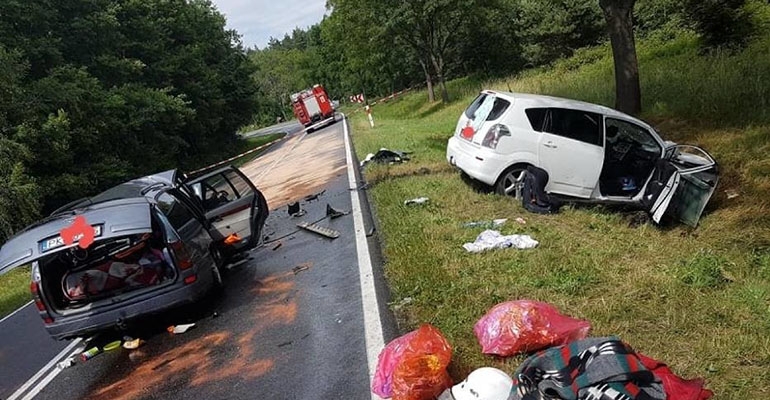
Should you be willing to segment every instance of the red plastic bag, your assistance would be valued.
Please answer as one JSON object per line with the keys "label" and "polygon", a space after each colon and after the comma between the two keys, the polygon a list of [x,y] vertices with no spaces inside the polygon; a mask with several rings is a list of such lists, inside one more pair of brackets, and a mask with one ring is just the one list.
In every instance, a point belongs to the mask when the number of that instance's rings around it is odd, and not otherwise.
{"label": "red plastic bag", "polygon": [[637,353],[643,365],[662,381],[663,387],[668,400],[707,400],[713,397],[713,392],[703,388],[704,384],[703,379],[698,379],[686,380],[674,374],[666,364],[648,357],[642,354]]}
{"label": "red plastic bag", "polygon": [[507,356],[534,351],[553,346],[563,345],[573,341],[585,338],[590,330],[590,323],[563,315],[553,306],[547,303],[525,300],[519,300],[502,303],[495,306],[477,322],[474,328],[474,332],[482,347],[483,353],[503,356]]}
{"label": "red plastic bag", "polygon": [[378,359],[378,363],[371,387],[372,392],[383,398],[388,398],[392,397],[392,390],[393,374],[397,366],[401,360],[410,340],[417,334],[417,331],[413,331],[397,338],[388,343],[380,353]]}
{"label": "red plastic bag", "polygon": [[426,324],[421,326],[409,340],[400,361],[397,365],[393,375],[392,392],[392,400],[432,400],[439,396],[443,391],[451,386],[452,382],[446,369],[451,359],[452,351],[451,347],[438,329],[430,325]]}

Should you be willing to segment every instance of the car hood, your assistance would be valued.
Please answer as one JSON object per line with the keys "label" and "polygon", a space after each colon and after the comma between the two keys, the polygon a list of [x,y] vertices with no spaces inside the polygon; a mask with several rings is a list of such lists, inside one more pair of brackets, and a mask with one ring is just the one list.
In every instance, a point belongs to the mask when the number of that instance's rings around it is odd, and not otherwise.
{"label": "car hood", "polygon": [[46,255],[52,254],[79,245],[75,243],[68,245],[61,245],[49,250],[43,250],[43,243],[48,240],[57,238],[62,230],[72,225],[76,216],[83,216],[88,224],[92,226],[99,226],[100,234],[95,241],[135,234],[147,233],[152,231],[151,209],[147,201],[138,199],[117,201],[110,204],[100,204],[84,209],[56,215],[32,225],[9,240],[0,248],[0,274],[6,273],[12,269],[32,262]]}

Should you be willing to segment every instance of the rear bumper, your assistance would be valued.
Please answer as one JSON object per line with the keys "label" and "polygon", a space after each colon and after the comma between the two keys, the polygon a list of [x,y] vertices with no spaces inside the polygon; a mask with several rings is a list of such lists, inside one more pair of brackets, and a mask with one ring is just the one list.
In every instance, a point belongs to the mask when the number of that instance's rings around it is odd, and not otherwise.
{"label": "rear bumper", "polygon": [[192,284],[186,285],[180,280],[168,287],[159,289],[153,292],[148,293],[140,298],[127,301],[126,304],[111,308],[107,310],[86,310],[74,315],[56,317],[53,323],[45,325],[49,335],[58,340],[84,336],[115,327],[137,318],[159,313],[184,305],[193,303],[199,300],[207,294],[213,285],[213,275],[205,271],[198,274],[198,280]]}
{"label": "rear bumper", "polygon": [[486,148],[477,147],[454,136],[448,141],[446,158],[449,163],[458,168],[473,178],[486,184],[491,186],[495,184],[499,176],[508,165],[509,157],[501,156]]}

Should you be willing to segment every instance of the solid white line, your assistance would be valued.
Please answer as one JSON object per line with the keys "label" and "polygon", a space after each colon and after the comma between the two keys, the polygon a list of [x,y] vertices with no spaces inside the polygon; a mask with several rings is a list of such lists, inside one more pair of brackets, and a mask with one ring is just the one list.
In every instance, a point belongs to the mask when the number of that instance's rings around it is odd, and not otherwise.
{"label": "solid white line", "polygon": [[[55,364],[59,362],[59,360],[63,358],[76,346],[81,342],[81,338],[76,338],[66,347],[33,376],[23,385],[12,394],[7,400],[14,400],[18,398],[31,386],[40,379],[40,377],[52,368],[58,369]],[[45,386],[38,388],[39,385],[35,387],[38,393]],[[71,353],[70,356],[75,353]],[[46,384],[50,382],[50,379]]]}
{"label": "solid white line", "polygon": [[[380,351],[384,348],[384,339],[372,267],[367,239],[363,221],[362,210],[354,166],[359,164],[353,161],[352,149],[347,124],[346,116],[342,113],[342,119],[346,154],[348,175],[356,240],[356,244],[363,309],[365,341],[367,350],[369,380],[370,384],[374,376]],[[372,392],[370,398],[377,400],[381,398]]]}
{"label": "solid white line", "polygon": [[0,324],[14,315],[20,311],[24,308],[33,304],[33,300],[30,300],[30,301],[15,310],[6,316],[1,319],[0,320]]}

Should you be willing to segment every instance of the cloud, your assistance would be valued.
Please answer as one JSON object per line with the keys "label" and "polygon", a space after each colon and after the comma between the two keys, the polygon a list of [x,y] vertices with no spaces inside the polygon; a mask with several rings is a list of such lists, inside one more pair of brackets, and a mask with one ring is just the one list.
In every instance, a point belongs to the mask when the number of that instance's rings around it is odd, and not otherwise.
{"label": "cloud", "polygon": [[212,0],[218,10],[226,16],[228,28],[234,29],[241,34],[244,46],[249,47],[257,46],[261,48],[265,47],[271,37],[283,38],[284,34],[289,33],[296,27],[305,28],[321,21],[326,11],[325,6],[326,0]]}

